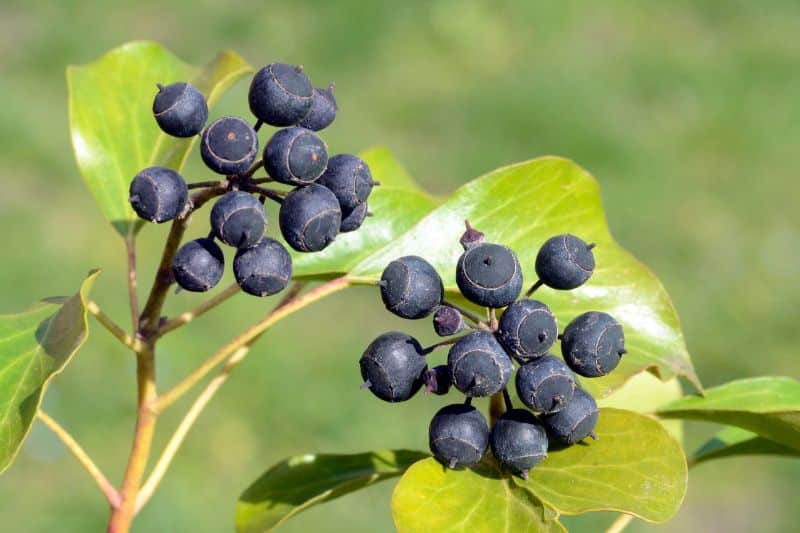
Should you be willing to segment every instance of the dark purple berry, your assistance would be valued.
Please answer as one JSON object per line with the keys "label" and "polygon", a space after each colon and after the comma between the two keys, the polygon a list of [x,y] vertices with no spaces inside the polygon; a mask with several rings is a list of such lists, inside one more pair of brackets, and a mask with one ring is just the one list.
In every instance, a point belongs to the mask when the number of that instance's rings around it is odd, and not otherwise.
{"label": "dark purple berry", "polygon": [[568,290],[576,288],[585,283],[592,275],[595,265],[592,249],[594,245],[590,245],[574,235],[564,234],[549,238],[540,249],[537,255],[535,266],[536,272],[541,282],[552,288],[562,290]]}
{"label": "dark purple berry", "polygon": [[512,303],[518,296],[522,287],[523,279],[519,262],[513,251],[502,245],[487,243],[478,243],[467,248],[458,260],[456,275],[457,284],[463,296],[475,304],[492,308],[502,308]]}
{"label": "dark purple berry", "polygon": [[282,235],[289,245],[294,249],[301,252],[317,252],[327,247],[335,238],[339,232],[341,221],[341,211],[338,201],[331,191],[320,185],[312,184],[308,186],[296,188],[284,198],[279,211],[279,224]]}
{"label": "dark purple berry", "polygon": [[152,110],[159,127],[167,134],[177,137],[185,138],[194,136],[202,130],[208,117],[208,108],[204,97],[195,87],[188,83],[178,82],[165,86],[158,85],[159,90],[154,100]]}
{"label": "dark purple berry", "polygon": [[250,86],[248,98],[251,111],[257,118],[267,124],[282,127],[296,124],[310,112],[313,101],[313,88],[307,76],[303,73],[301,68],[279,63],[275,63],[267,66],[258,71],[254,76]]}
{"label": "dark purple berry", "polygon": [[423,374],[427,367],[425,353],[416,339],[403,333],[395,332],[389,332],[381,335],[369,345],[360,360],[361,375],[365,382],[365,386],[377,397],[388,402],[399,402],[407,400],[413,396],[421,387]]}
{"label": "dark purple berry", "polygon": [[523,361],[542,356],[552,347],[557,339],[558,331],[556,318],[549,308],[541,302],[529,299],[523,299],[510,304],[504,312],[499,321],[498,338],[505,348],[514,356]]}
{"label": "dark purple berry", "polygon": [[351,232],[360,228],[367,216],[369,216],[368,206],[366,202],[364,202],[348,212],[343,212],[343,217],[341,222],[340,231],[342,233]]}
{"label": "dark purple berry", "polygon": [[488,447],[489,435],[489,428],[483,415],[472,406],[463,404],[456,404],[446,406],[437,412],[431,421],[429,428],[429,443],[430,449],[436,459],[448,468],[455,468],[473,465],[479,462],[483,457]]}
{"label": "dark purple berry", "polygon": [[442,337],[454,335],[460,331],[465,327],[463,316],[458,310],[448,305],[442,305],[435,311],[433,318],[433,324],[435,332]]}
{"label": "dark purple berry", "polygon": [[258,154],[258,138],[253,128],[241,118],[228,116],[218,119],[210,125],[203,131],[200,146],[202,159],[213,172],[224,175],[237,175],[246,172],[253,164]]}
{"label": "dark purple berry", "polygon": [[325,171],[317,182],[331,190],[338,199],[343,211],[351,210],[360,204],[366,202],[375,184],[368,166],[364,161],[356,156],[347,154],[339,154],[330,158]]}
{"label": "dark purple berry", "polygon": [[307,185],[318,179],[325,170],[328,162],[327,146],[315,133],[307,129],[299,127],[291,127],[277,131],[266,145],[263,156],[263,161],[265,169],[271,178],[281,183],[293,185]]}
{"label": "dark purple berry", "polygon": [[334,84],[332,83],[326,88],[314,88],[313,93],[313,102],[310,110],[306,116],[299,122],[299,126],[315,131],[319,131],[329,126],[334,120],[338,109],[335,98],[333,94]]}
{"label": "dark purple berry", "polygon": [[522,365],[517,372],[515,382],[518,397],[526,406],[535,411],[543,413],[553,413],[563,409],[572,398],[576,387],[575,379],[571,371],[561,359],[550,355],[546,355]]}
{"label": "dark purple berry", "polygon": [[233,265],[236,281],[243,291],[252,295],[263,297],[275,294],[283,290],[290,281],[292,273],[292,263],[290,255],[283,245],[277,241],[268,237],[262,237],[253,247],[237,251]]}
{"label": "dark purple berry", "polygon": [[381,288],[381,295],[387,310],[403,318],[410,319],[418,319],[428,316],[441,302],[443,295],[443,285],[440,277],[434,268],[422,258],[417,256],[406,256],[394,260],[384,269],[379,284]]}
{"label": "dark purple berry", "polygon": [[427,370],[424,374],[423,379],[425,386],[425,392],[440,395],[444,395],[448,393],[451,385],[450,374],[447,365],[439,365]]}
{"label": "dark purple berry", "polygon": [[474,331],[460,338],[451,348],[448,354],[448,366],[450,370],[452,383],[460,391],[470,397],[479,397],[490,396],[502,390],[506,385],[511,375],[513,368],[511,360],[502,347],[491,333],[483,331]]}
{"label": "dark purple berry", "polygon": [[147,168],[139,172],[131,182],[129,200],[131,205],[139,217],[152,222],[159,223],[174,219],[184,210],[188,199],[188,191],[187,186],[181,175],[169,168],[156,166]]}
{"label": "dark purple berry", "polygon": [[240,191],[231,191],[222,196],[215,204],[210,212],[210,223],[214,235],[224,243],[241,249],[253,246],[259,241],[264,234],[267,223],[264,207],[258,200],[248,193]]}
{"label": "dark purple berry", "polygon": [[180,287],[188,291],[197,292],[205,292],[217,285],[224,273],[224,257],[220,248],[212,239],[202,238],[185,243],[177,252],[173,260],[172,271],[175,280]]}
{"label": "dark purple berry", "polygon": [[576,389],[571,400],[562,409],[555,413],[542,416],[542,421],[550,435],[556,439],[568,444],[574,444],[589,436],[596,438],[593,432],[598,420],[599,412],[594,398],[583,389]]}
{"label": "dark purple berry", "polygon": [[577,317],[567,325],[563,333],[561,344],[562,354],[567,364],[577,373],[586,377],[599,377],[607,374],[616,368],[626,350],[624,348],[624,336],[622,326],[611,316],[602,312],[587,312]]}
{"label": "dark purple berry", "polygon": [[497,419],[492,428],[490,438],[490,443],[493,455],[503,465],[524,479],[528,479],[528,472],[539,463],[546,458],[548,449],[548,438],[544,427],[529,411],[522,409],[513,409],[506,412]]}

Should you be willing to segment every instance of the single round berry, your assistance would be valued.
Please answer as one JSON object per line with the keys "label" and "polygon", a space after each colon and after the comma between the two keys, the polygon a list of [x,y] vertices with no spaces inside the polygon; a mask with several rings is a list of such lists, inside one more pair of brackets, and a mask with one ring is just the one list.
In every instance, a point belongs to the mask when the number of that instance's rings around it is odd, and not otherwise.
{"label": "single round berry", "polygon": [[429,443],[430,449],[436,459],[449,468],[456,468],[476,464],[482,459],[488,447],[489,435],[489,428],[483,415],[472,406],[463,404],[454,404],[446,406],[438,411],[431,421],[429,428]]}
{"label": "single round berry", "polygon": [[524,299],[510,304],[501,317],[499,322],[498,337],[503,346],[514,356],[523,361],[543,356],[554,344],[557,339],[558,331],[556,319],[554,315],[546,305],[536,300]]}
{"label": "single round berry", "polygon": [[531,361],[521,366],[517,372],[515,381],[518,398],[530,409],[543,413],[553,413],[563,409],[572,398],[576,387],[574,375],[561,359],[551,355],[547,355]]}
{"label": "single round berry", "polygon": [[564,408],[553,414],[543,415],[542,420],[549,434],[558,440],[568,444],[574,444],[589,436],[596,438],[593,432],[598,420],[599,412],[594,398],[583,389],[576,389],[571,400],[567,402]]}
{"label": "single round berry", "polygon": [[302,252],[317,252],[327,247],[335,238],[339,232],[341,221],[341,210],[338,202],[332,192],[321,185],[311,184],[311,185],[294,189],[284,198],[279,211],[279,225],[283,236],[289,245],[296,250]]}
{"label": "single round berry", "polygon": [[524,479],[528,479],[528,472],[547,456],[548,442],[546,430],[542,425],[529,411],[522,409],[512,409],[501,415],[495,422],[491,430],[490,441],[492,453],[499,462]]}
{"label": "single round berry", "polygon": [[230,191],[224,195],[215,203],[210,214],[210,223],[214,235],[224,243],[241,249],[253,246],[260,240],[264,233],[267,223],[264,207],[258,200],[248,193],[240,191]]}
{"label": "single round berry", "polygon": [[315,131],[319,131],[329,126],[334,120],[338,109],[335,98],[333,94],[334,84],[332,83],[326,88],[313,88],[312,105],[309,112],[299,123],[300,126]]}
{"label": "single round berry", "polygon": [[451,348],[448,355],[448,366],[450,370],[452,383],[460,391],[469,397],[479,397],[490,396],[502,390],[509,380],[513,369],[512,361],[492,334],[484,331],[476,331],[468,334],[458,340]]}
{"label": "single round berry", "polygon": [[151,222],[160,223],[173,219],[183,211],[188,199],[188,191],[187,186],[181,175],[169,168],[156,166],[147,168],[139,172],[131,181],[129,201],[138,216]]}
{"label": "single round berry", "polygon": [[253,247],[237,251],[233,265],[236,281],[243,291],[252,295],[263,297],[275,294],[283,290],[290,281],[292,273],[292,263],[290,255],[283,245],[277,241],[268,237],[262,237]]}
{"label": "single round berry", "polygon": [[389,263],[383,272],[379,284],[381,288],[381,295],[387,310],[402,318],[411,319],[418,319],[428,316],[441,302],[443,295],[443,285],[440,276],[432,266],[422,258],[417,256],[404,256]]}
{"label": "single round berry", "polygon": [[413,396],[421,387],[423,374],[427,367],[425,353],[416,339],[403,333],[395,332],[389,332],[381,335],[369,345],[360,360],[361,377],[365,380],[365,385],[377,397],[388,402],[399,402],[407,400]]}
{"label": "single round berry", "polygon": [[423,381],[425,385],[425,391],[428,393],[432,393],[438,395],[444,395],[448,393],[451,386],[450,374],[447,365],[439,365],[425,371],[423,377]]}
{"label": "single round berry", "polygon": [[536,257],[535,270],[541,282],[552,288],[562,290],[569,290],[580,286],[586,282],[592,274],[595,266],[595,262],[592,252],[593,245],[589,245],[579,238],[570,234],[563,234],[548,239],[540,249]]}
{"label": "single round berry", "polygon": [[319,178],[325,170],[328,160],[327,148],[324,142],[312,131],[299,127],[291,127],[280,130],[273,135],[266,145],[263,155],[263,161],[265,169],[271,178],[281,183],[293,185],[306,185],[313,182]]}
{"label": "single round berry", "polygon": [[350,210],[367,200],[375,184],[368,166],[364,161],[356,156],[347,154],[339,154],[330,158],[325,171],[317,182],[331,190],[336,196],[344,212]]}
{"label": "single round berry", "polygon": [[587,312],[577,317],[567,325],[563,333],[561,344],[562,354],[569,367],[580,375],[587,377],[599,377],[607,374],[616,368],[626,350],[624,348],[624,336],[622,326],[611,316],[602,312]]}
{"label": "single round berry", "polygon": [[185,138],[194,136],[202,130],[208,117],[208,108],[204,97],[193,85],[183,82],[178,82],[166,86],[158,85],[159,90],[154,100],[152,110],[159,127],[167,134],[177,137]]}
{"label": "single round berry", "polygon": [[180,287],[188,291],[197,292],[205,292],[217,285],[224,273],[224,257],[220,248],[212,239],[202,238],[185,243],[177,252],[173,260],[172,271],[175,280]]}
{"label": "single round berry", "polygon": [[351,232],[360,228],[367,216],[369,216],[368,206],[366,202],[364,202],[348,212],[343,212],[340,230],[341,233]]}
{"label": "single round berry", "polygon": [[464,329],[465,326],[463,317],[458,310],[448,305],[442,305],[435,311],[433,318],[433,324],[435,332],[440,336],[444,337],[453,335]]}
{"label": "single round berry", "polygon": [[513,251],[502,245],[487,243],[480,243],[466,249],[457,262],[456,279],[459,288],[464,297],[476,304],[492,308],[502,308],[512,303],[518,296],[522,287],[523,279],[519,262]]}
{"label": "single round berry", "polygon": [[267,124],[282,127],[296,124],[308,114],[313,102],[313,88],[308,78],[299,67],[278,63],[265,66],[255,74],[250,86],[248,98],[251,111],[260,120]]}
{"label": "single round berry", "polygon": [[202,158],[209,169],[219,174],[228,175],[235,175],[244,173],[251,167],[258,154],[258,139],[254,130],[249,124],[239,117],[224,117],[215,121],[203,131],[200,145]]}

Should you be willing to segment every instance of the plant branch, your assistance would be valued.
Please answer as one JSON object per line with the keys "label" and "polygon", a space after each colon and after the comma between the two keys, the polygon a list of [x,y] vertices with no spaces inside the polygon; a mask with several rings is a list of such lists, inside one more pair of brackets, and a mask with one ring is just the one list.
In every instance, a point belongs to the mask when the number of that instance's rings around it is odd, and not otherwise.
{"label": "plant branch", "polygon": [[198,396],[178,426],[156,463],[152,471],[140,490],[136,501],[135,512],[137,512],[147,503],[154,493],[191,428],[206,406],[227,379],[233,369],[248,353],[250,346],[246,345],[237,349],[228,360],[218,375],[212,379]]}
{"label": "plant branch", "polygon": [[490,401],[489,409],[490,427],[493,427],[496,421],[505,411],[504,399],[501,391],[491,396]]}
{"label": "plant branch", "polygon": [[233,283],[222,291],[203,302],[193,309],[166,321],[159,329],[158,336],[162,336],[167,333],[183,326],[221,304],[241,290],[237,283]]}
{"label": "plant branch", "polygon": [[127,267],[128,277],[127,282],[129,297],[129,301],[132,326],[135,331],[138,326],[139,316],[139,307],[137,291],[137,277],[136,262],[135,237],[132,233],[125,237],[125,242],[127,261]]}
{"label": "plant branch", "polygon": [[210,180],[208,181],[203,181],[191,183],[187,183],[187,188],[191,190],[192,189],[212,187],[218,186],[221,180]]}
{"label": "plant branch", "polygon": [[620,514],[618,518],[612,523],[606,531],[606,533],[620,533],[633,521],[634,517],[633,515],[625,514]]}
{"label": "plant branch", "polygon": [[103,493],[112,508],[116,508],[120,502],[120,497],[117,491],[90,457],[68,432],[59,424],[41,409],[37,413],[38,419],[55,434],[86,470]]}
{"label": "plant branch", "polygon": [[95,317],[98,322],[123,344],[127,347],[135,351],[140,347],[138,341],[132,337],[120,326],[100,309],[98,305],[93,301],[89,301],[87,304],[87,311]]}
{"label": "plant branch", "polygon": [[265,331],[277,322],[299,310],[329,295],[344,289],[349,286],[348,278],[344,277],[335,279],[320,286],[302,296],[293,298],[282,305],[283,301],[272,311],[219,349],[176,385],[163,395],[159,397],[153,405],[153,409],[160,413],[189,390],[213,369],[224,361],[241,347],[251,344]]}

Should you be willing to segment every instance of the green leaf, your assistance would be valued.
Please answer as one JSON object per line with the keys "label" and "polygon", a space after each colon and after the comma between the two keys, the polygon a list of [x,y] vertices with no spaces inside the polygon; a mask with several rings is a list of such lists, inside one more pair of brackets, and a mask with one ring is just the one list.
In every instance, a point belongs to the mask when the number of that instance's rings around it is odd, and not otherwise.
{"label": "green leaf", "polygon": [[687,484],[687,464],[682,448],[655,419],[632,412],[608,408],[602,408],[596,430],[598,441],[587,440],[580,444],[557,450],[550,450],[548,458],[532,470],[528,481],[524,483],[543,502],[563,514],[579,514],[592,511],[618,511],[633,515],[650,522],[665,523],[678,511],[685,495]]}
{"label": "green leaf", "polygon": [[307,254],[293,252],[293,269],[295,278],[308,278],[324,279],[346,274],[362,259],[390,243],[408,230],[436,206],[436,201],[416,185],[402,166],[386,149],[376,148],[359,154],[368,164],[375,180],[382,184],[374,188],[369,200],[369,210],[374,214],[367,219],[358,231],[340,234],[332,245],[319,253]]}
{"label": "green leaf", "polygon": [[710,460],[736,456],[754,455],[800,456],[800,450],[794,449],[761,437],[753,433],[737,427],[726,427],[705,443],[692,455],[691,462],[693,466]]}
{"label": "green leaf", "polygon": [[277,527],[295,515],[315,505],[331,500],[389,478],[399,476],[412,464],[427,455],[420,452],[401,450],[389,451],[379,451],[350,455],[306,455],[289,458],[273,466],[243,492],[236,507],[235,521],[237,533],[250,533],[267,531]]}
{"label": "green leaf", "polygon": [[0,474],[12,463],[29,432],[49,381],[64,368],[86,339],[88,332],[86,304],[88,292],[100,271],[92,271],[83,282],[78,293],[68,298],[52,298],[39,303],[22,313],[14,315],[0,315]]}
{"label": "green leaf", "polygon": [[658,410],[657,414],[662,417],[698,420],[739,427],[783,445],[800,450],[800,381],[786,377],[760,377],[733,381],[707,390],[704,397],[692,396],[686,397],[671,403]]}
{"label": "green leaf", "polygon": [[504,477],[491,457],[473,468],[462,470],[447,470],[432,457],[417,463],[407,470],[395,488],[392,499],[392,516],[399,533],[449,533],[453,532],[492,533],[499,531],[549,532],[567,530],[557,521],[557,512],[545,505],[515,479]]}
{"label": "green leaf", "polygon": [[604,396],[619,386],[632,375],[646,368],[665,380],[677,375],[685,376],[699,389],[700,385],[687,352],[677,314],[666,292],[656,276],[614,241],[609,231],[602,208],[598,184],[592,176],[573,162],[555,157],[545,157],[498,169],[465,185],[406,233],[366,258],[353,268],[349,278],[355,283],[374,284],[388,263],[399,256],[414,254],[426,257],[442,276],[447,290],[452,294],[456,293],[455,266],[462,251],[458,241],[466,218],[491,241],[508,245],[518,253],[526,282],[531,285],[536,279],[534,267],[535,257],[541,244],[552,235],[570,232],[598,245],[594,250],[597,266],[594,275],[584,286],[572,291],[557,291],[542,287],[535,295],[554,309],[562,328],[578,314],[591,310],[603,310],[615,316],[624,326],[628,352],[616,371],[605,377],[587,381],[586,385],[596,396]]}
{"label": "green leaf", "polygon": [[203,69],[185,63],[159,44],[151,42],[130,42],[110,51],[94,63],[67,67],[70,126],[73,147],[78,165],[85,182],[104,215],[122,236],[133,235],[141,226],[128,201],[128,189],[132,178],[140,169],[157,164],[180,170],[195,139],[181,139],[170,137],[160,131],[152,115],[152,102],[157,90],[156,83],[170,83],[189,79],[207,98],[210,107],[237,79],[253,70],[241,57],[230,51],[223,51]]}

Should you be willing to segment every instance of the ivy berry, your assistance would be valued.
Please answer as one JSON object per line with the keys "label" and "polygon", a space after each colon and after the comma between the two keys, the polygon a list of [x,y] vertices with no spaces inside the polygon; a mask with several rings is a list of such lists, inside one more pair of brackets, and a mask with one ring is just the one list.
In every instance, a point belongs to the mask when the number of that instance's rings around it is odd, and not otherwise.
{"label": "ivy berry", "polygon": [[528,408],[541,413],[553,413],[562,409],[572,399],[576,386],[575,379],[571,371],[561,359],[550,355],[546,355],[522,365],[517,372],[515,382],[518,397]]}
{"label": "ivy berry", "polygon": [[345,154],[339,154],[330,158],[325,171],[319,179],[318,183],[328,188],[334,193],[340,204],[343,211],[350,211],[366,201],[377,182],[373,181],[370,169],[364,161],[355,155]]}
{"label": "ivy berry", "polygon": [[410,336],[399,332],[390,332],[381,335],[370,344],[363,354],[359,362],[364,385],[377,397],[388,402],[400,402],[410,399],[420,388],[422,384],[423,374],[427,367],[426,354],[417,340]]}
{"label": "ivy berry", "polygon": [[523,281],[521,268],[515,253],[507,247],[497,244],[479,242],[469,245],[459,259],[456,270],[456,281],[459,288],[464,297],[478,305],[491,308],[502,308],[512,303],[518,296],[521,290]]}
{"label": "ivy berry", "polygon": [[498,337],[503,346],[513,355],[520,360],[524,361],[544,355],[554,344],[557,339],[558,331],[556,319],[551,310],[544,303],[531,299],[523,299],[510,304],[501,317],[499,322]]}
{"label": "ivy berry", "polygon": [[548,446],[548,438],[544,427],[529,411],[522,409],[510,409],[501,415],[495,422],[490,435],[490,444],[492,452],[496,459],[515,474],[528,480],[528,472],[547,456]]}
{"label": "ivy berry", "polygon": [[323,250],[333,241],[339,232],[341,221],[341,209],[337,200],[333,193],[325,187],[316,184],[312,184],[306,187],[300,187],[293,190],[283,199],[279,212],[279,224],[282,235],[288,244],[294,249],[301,252],[315,252]]}
{"label": "ivy berry", "polygon": [[252,247],[238,250],[234,259],[233,268],[236,281],[243,291],[252,295],[263,297],[275,294],[283,290],[290,281],[292,273],[292,263],[290,255],[283,245],[277,241],[266,236],[262,238]]}
{"label": "ivy berry", "polygon": [[248,248],[255,245],[263,235],[267,224],[266,215],[263,205],[250,194],[242,191],[230,191],[221,197],[212,208],[210,215],[210,221],[213,234],[224,243],[237,248]]}
{"label": "ivy berry", "polygon": [[509,380],[513,369],[512,361],[492,334],[485,331],[474,331],[460,338],[451,348],[448,354],[447,363],[451,373],[451,379],[454,386],[465,395],[471,397],[479,397],[490,396],[499,392],[505,387]]}
{"label": "ivy berry", "polygon": [[574,391],[573,397],[562,409],[554,413],[543,415],[542,420],[549,434],[555,438],[567,444],[574,444],[590,436],[597,440],[594,430],[598,420],[599,412],[594,398],[584,390],[579,388]]}
{"label": "ivy berry", "polygon": [[152,222],[159,223],[174,219],[185,209],[188,198],[188,188],[182,176],[170,168],[155,166],[140,171],[131,182],[129,200],[132,207],[139,217]]}
{"label": "ivy berry", "polygon": [[595,267],[594,257],[592,252],[593,244],[588,244],[576,236],[569,234],[563,234],[548,239],[540,249],[537,255],[535,263],[535,269],[541,283],[558,290],[570,290],[578,287],[585,283],[591,276]]}
{"label": "ivy berry", "polygon": [[176,252],[172,266],[172,273],[178,285],[185,290],[195,292],[206,292],[218,284],[224,272],[224,257],[220,247],[210,238],[200,238],[186,243]]}
{"label": "ivy berry", "polygon": [[434,268],[425,260],[417,256],[405,256],[390,262],[384,270],[379,283],[384,304],[388,310],[398,316],[408,319],[419,319],[427,316],[441,303],[443,296],[443,286],[441,278]]}
{"label": "ivy berry", "polygon": [[208,108],[205,98],[195,87],[188,83],[178,82],[165,86],[158,84],[158,92],[153,102],[152,111],[159,126],[163,131],[171,136],[185,138],[194,136],[202,130],[208,118]]}
{"label": "ivy berry", "polygon": [[228,116],[216,120],[203,131],[200,146],[202,159],[210,170],[216,173],[224,175],[235,175],[244,173],[251,167],[258,154],[258,139],[255,131],[247,122],[238,117]]}
{"label": "ivy berry", "polygon": [[299,127],[291,127],[277,131],[268,142],[265,148],[263,156],[264,167],[271,178],[278,182],[291,185],[307,185],[318,179],[326,169],[328,162],[327,146],[315,133],[307,129]]}
{"label": "ivy berry", "polygon": [[485,418],[479,411],[470,405],[460,404],[447,405],[438,411],[431,421],[429,428],[429,448],[437,460],[451,469],[476,464],[482,459],[488,447],[489,441],[489,429]]}
{"label": "ivy berry", "polygon": [[602,312],[587,312],[577,317],[565,328],[561,343],[562,354],[569,367],[580,375],[587,377],[595,377],[604,376],[616,368],[626,351],[624,347],[624,336],[622,326],[611,316]]}
{"label": "ivy berry", "polygon": [[313,131],[319,131],[329,126],[335,119],[338,108],[333,92],[335,86],[332,82],[327,88],[314,88],[313,92],[311,108],[304,118],[300,121],[298,125]]}
{"label": "ivy berry", "polygon": [[260,121],[273,126],[283,127],[296,124],[310,112],[313,101],[313,87],[307,76],[303,73],[302,68],[280,63],[274,63],[263,68],[254,75],[249,91],[248,98],[251,111]]}

